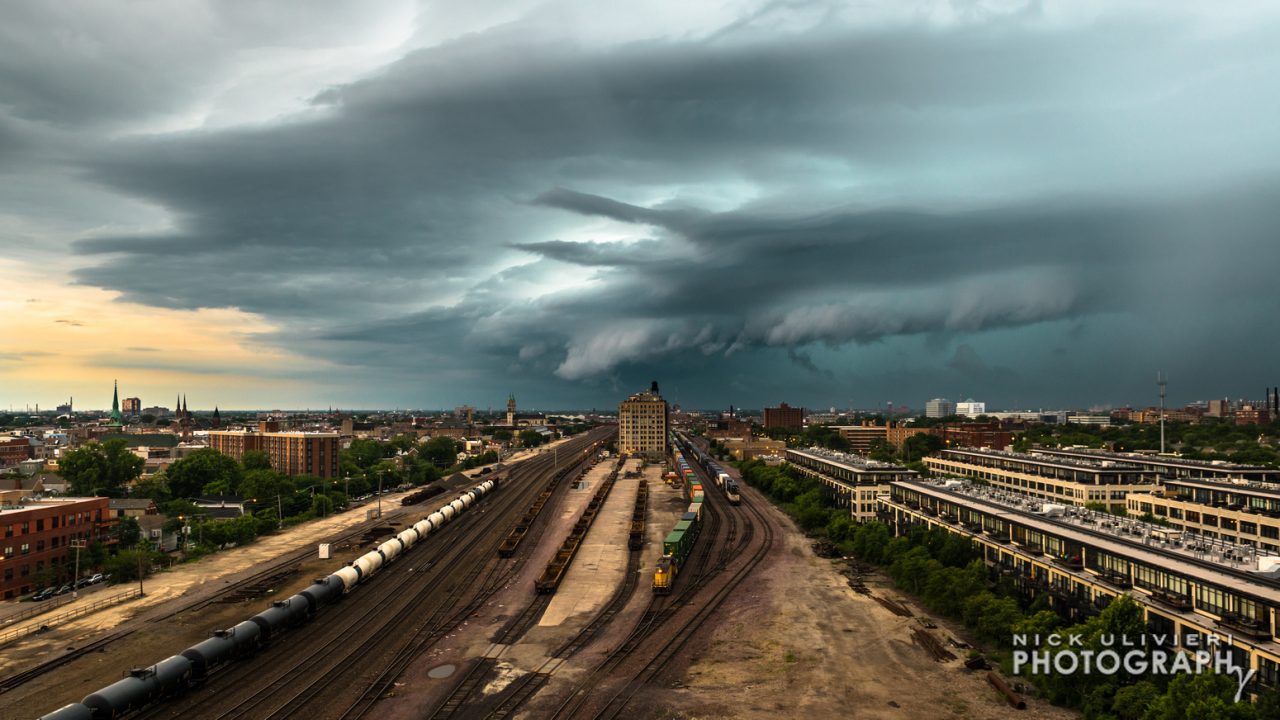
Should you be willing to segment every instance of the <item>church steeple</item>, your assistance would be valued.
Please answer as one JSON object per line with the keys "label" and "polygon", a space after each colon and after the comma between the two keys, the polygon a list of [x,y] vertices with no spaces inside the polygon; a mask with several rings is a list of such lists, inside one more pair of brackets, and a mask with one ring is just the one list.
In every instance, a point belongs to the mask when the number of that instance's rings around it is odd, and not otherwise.
{"label": "church steeple", "polygon": [[114,381],[113,398],[111,413],[111,420],[113,425],[122,425],[122,415],[120,411],[118,393],[118,380]]}
{"label": "church steeple", "polygon": [[213,428],[220,428],[221,423],[221,419],[220,412],[218,406],[215,406],[215,409],[212,415],[211,426]]}

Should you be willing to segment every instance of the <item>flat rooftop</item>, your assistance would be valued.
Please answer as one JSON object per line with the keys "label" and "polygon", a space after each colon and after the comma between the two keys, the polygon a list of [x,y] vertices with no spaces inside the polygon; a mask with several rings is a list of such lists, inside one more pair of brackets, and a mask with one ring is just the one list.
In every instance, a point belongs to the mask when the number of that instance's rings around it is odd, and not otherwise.
{"label": "flat rooftop", "polygon": [[100,499],[95,497],[63,497],[45,498],[25,498],[17,503],[5,503],[0,506],[0,516],[7,514],[14,514],[35,509],[49,508],[64,505],[70,505]]}
{"label": "flat rooftop", "polygon": [[1170,478],[1165,480],[1163,484],[1168,487],[1183,486],[1216,491],[1229,492],[1268,498],[1280,499],[1280,483],[1239,480],[1184,478]]}
{"label": "flat rooftop", "polygon": [[1262,555],[1256,548],[1201,536],[1131,519],[1074,507],[1065,507],[1063,516],[1050,517],[1036,513],[1045,503],[1020,495],[964,482],[894,481],[892,485],[905,487],[1069,541],[1096,548],[1154,567],[1172,571],[1179,575],[1257,598],[1273,606],[1280,605],[1280,578],[1255,572],[1258,557]]}
{"label": "flat rooftop", "polygon": [[864,456],[812,447],[802,450],[788,448],[786,452],[800,455],[841,466],[853,472],[897,472],[915,475],[914,471],[896,464],[876,461]]}
{"label": "flat rooftop", "polygon": [[1148,455],[1140,453],[1122,453],[1089,448],[1065,448],[1061,449],[1040,449],[1035,452],[1051,455],[1091,459],[1095,458],[1108,459],[1131,463],[1198,469],[1220,470],[1226,472],[1234,471],[1265,472],[1280,475],[1280,469],[1266,466],[1239,464],[1221,460],[1199,460],[1163,455]]}
{"label": "flat rooftop", "polygon": [[1024,462],[1075,470],[1100,471],[1152,472],[1138,465],[1122,462],[1114,462],[1102,459],[1060,457],[1035,453],[1022,453],[982,448],[962,448],[947,448],[941,451],[943,456],[951,454],[960,454]]}

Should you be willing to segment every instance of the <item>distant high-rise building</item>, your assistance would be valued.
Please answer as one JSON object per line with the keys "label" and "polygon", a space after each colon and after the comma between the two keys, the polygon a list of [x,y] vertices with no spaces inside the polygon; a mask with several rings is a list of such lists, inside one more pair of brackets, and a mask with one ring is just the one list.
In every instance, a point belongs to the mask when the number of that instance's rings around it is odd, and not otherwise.
{"label": "distant high-rise building", "polygon": [[135,397],[123,399],[121,403],[121,410],[126,415],[136,415],[140,414],[141,408],[141,402],[139,398]]}
{"label": "distant high-rise building", "polygon": [[950,416],[956,414],[956,404],[944,398],[935,398],[930,400],[926,404],[926,416],[930,418],[938,418]]}
{"label": "distant high-rise building", "polygon": [[971,398],[965,401],[955,404],[955,413],[962,416],[971,417],[977,417],[986,413],[985,403],[976,401]]}
{"label": "distant high-rise building", "polygon": [[69,398],[68,403],[59,405],[55,408],[58,414],[71,414],[73,411],[73,399]]}
{"label": "distant high-rise building", "polygon": [[783,402],[777,407],[766,407],[763,411],[763,424],[765,428],[799,429],[803,427],[805,412],[804,408],[794,408]]}
{"label": "distant high-rise building", "polygon": [[1224,399],[1208,400],[1206,415],[1212,417],[1226,417],[1229,413],[1229,401]]}
{"label": "distant high-rise building", "polygon": [[666,456],[668,423],[668,407],[666,401],[660,395],[656,381],[651,384],[650,390],[634,394],[619,404],[619,431],[618,448],[620,453],[632,455],[641,455],[651,460],[659,461]]}

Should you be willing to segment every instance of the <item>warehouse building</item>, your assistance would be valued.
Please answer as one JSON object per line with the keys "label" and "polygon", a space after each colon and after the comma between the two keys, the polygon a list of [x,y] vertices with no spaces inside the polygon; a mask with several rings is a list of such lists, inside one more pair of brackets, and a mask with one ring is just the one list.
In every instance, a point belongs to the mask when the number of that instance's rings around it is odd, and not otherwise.
{"label": "warehouse building", "polygon": [[1280,483],[1280,469],[1263,466],[1237,464],[1224,461],[1201,461],[1169,456],[1160,456],[1137,453],[1120,453],[1084,448],[1038,449],[1037,454],[1086,460],[1120,462],[1136,465],[1146,470],[1154,471],[1166,478],[1189,479],[1228,480],[1237,479],[1264,482]]}
{"label": "warehouse building", "polygon": [[1132,492],[1149,493],[1156,489],[1157,473],[1138,466],[1108,461],[1070,458],[982,449],[945,449],[923,461],[933,473],[964,477],[989,483],[993,486],[1039,498],[1046,501],[1081,506],[1100,502],[1112,511],[1126,508],[1126,499]]}
{"label": "warehouse building", "polygon": [[1255,681],[1271,688],[1280,683],[1280,615],[1280,557],[1259,552],[1257,548],[1201,537],[1152,524],[1083,509],[1039,502],[1026,496],[953,479],[935,482],[895,481],[878,502],[882,517],[900,536],[916,526],[936,527],[973,540],[990,568],[1012,578],[1021,591],[1032,596],[1047,595],[1052,605],[1069,617],[1085,617],[1101,611],[1117,596],[1127,594],[1143,607],[1151,634],[1180,639],[1182,646],[1214,636],[1232,653],[1239,664],[1257,671]]}
{"label": "warehouse building", "polygon": [[877,510],[876,496],[888,492],[888,484],[893,481],[918,477],[916,472],[894,464],[873,461],[863,456],[843,453],[817,448],[810,448],[805,450],[789,449],[785,450],[785,460],[805,474],[822,482],[837,506],[849,508],[851,517],[860,522],[876,519]]}
{"label": "warehouse building", "polygon": [[1243,481],[1189,480],[1164,480],[1163,492],[1149,495],[1132,495],[1127,499],[1128,514],[1139,516],[1149,514],[1169,527],[1209,538],[1226,540],[1280,554],[1280,484]]}
{"label": "warehouse building", "polygon": [[620,454],[646,457],[649,461],[661,461],[666,455],[669,421],[668,405],[659,393],[658,384],[655,380],[649,390],[631,395],[619,405],[619,422],[618,447]]}

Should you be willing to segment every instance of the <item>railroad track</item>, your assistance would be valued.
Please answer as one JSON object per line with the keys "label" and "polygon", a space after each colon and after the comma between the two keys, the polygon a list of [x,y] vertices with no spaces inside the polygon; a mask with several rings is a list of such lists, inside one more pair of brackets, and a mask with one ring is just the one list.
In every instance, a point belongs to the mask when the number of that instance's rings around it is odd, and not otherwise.
{"label": "railroad track", "polygon": [[[45,674],[70,663],[89,653],[100,651],[115,642],[129,636],[146,625],[166,621],[184,613],[195,612],[214,604],[240,601],[249,599],[247,588],[269,585],[284,578],[288,569],[311,557],[316,550],[309,546],[287,553],[257,570],[203,597],[195,598],[180,606],[147,612],[128,622],[126,627],[32,667],[0,679],[0,694],[13,690]],[[337,544],[347,542],[368,532],[369,528],[396,518],[404,513],[394,512],[380,519],[362,522],[335,536],[330,542]]]}
{"label": "railroad track", "polygon": [[116,632],[68,652],[63,655],[44,662],[27,670],[16,673],[0,680],[0,694],[10,691],[37,677],[69,663],[88,653],[96,652],[106,647],[111,643],[128,636],[137,630],[137,627]]}
{"label": "railroad track", "polygon": [[[636,692],[654,677],[661,669],[716,612],[723,603],[741,583],[767,556],[774,539],[773,526],[758,507],[758,496],[740,506],[729,506],[720,489],[715,502],[704,503],[705,522],[701,567],[676,594],[666,599],[655,597],[628,637],[578,683],[556,707],[551,717],[566,718],[584,714],[596,718],[614,718],[623,712]],[[629,660],[637,655],[648,639],[654,637],[661,630],[667,633],[666,638],[636,672],[629,673],[599,709],[592,711],[587,707],[596,691]],[[726,505],[724,543],[714,562],[710,561],[708,547],[717,533],[706,531],[713,526],[718,530],[721,520],[721,501]],[[720,581],[709,597],[692,606],[689,601],[715,580]],[[743,556],[742,551],[754,544],[757,524],[763,529],[761,541],[750,554]],[[689,616],[681,621],[676,618],[678,611],[690,606],[694,608]],[[741,560],[727,578],[720,575],[736,561]],[[740,535],[737,530],[740,519],[746,523]],[[693,463],[700,475],[706,474],[700,464]]]}
{"label": "railroad track", "polygon": [[717,588],[711,597],[699,605],[692,618],[669,635],[669,639],[660,647],[655,655],[616,692],[601,709],[591,716],[597,719],[612,719],[622,714],[636,693],[660,671],[688,642],[697,631],[716,615],[721,605],[767,556],[773,542],[774,530],[768,520],[753,502],[745,506],[750,514],[755,515],[764,530],[763,541],[747,560],[723,583]]}
{"label": "railroad track", "polygon": [[[510,559],[488,560],[489,575],[469,603],[442,622],[438,622],[436,631],[425,635],[421,634],[399,652],[362,694],[341,717],[345,720],[356,720],[369,711],[373,705],[391,686],[408,665],[442,635],[478,610],[491,597],[520,571],[527,559],[527,553],[520,553]],[[557,490],[558,495],[564,478],[580,476],[589,466],[589,457],[577,464],[560,472],[563,476]],[[458,601],[458,596],[454,592],[473,586],[479,571],[472,574],[469,582],[460,583],[453,588],[451,600]],[[534,523],[529,529],[535,541],[550,520]],[[537,620],[537,615],[533,615],[530,623]],[[499,567],[503,568],[501,572],[494,572]]]}
{"label": "railroad track", "polygon": [[[447,526],[438,537],[448,544],[442,548],[440,541],[419,544],[343,601],[347,611],[324,613],[278,648],[268,648],[258,660],[231,666],[211,677],[205,690],[198,691],[175,703],[154,709],[147,717],[288,717],[309,714],[332,716],[333,708],[347,708],[340,717],[357,718],[364,714],[416,654],[479,607],[487,594],[497,590],[508,575],[499,563],[482,561],[481,552],[493,552],[484,542],[457,542],[462,536],[490,539],[540,484],[537,480],[558,472],[550,456],[540,456],[515,467],[506,483],[507,491],[487,498],[472,512]],[[566,446],[571,452],[584,449],[603,436],[597,431]],[[385,668],[379,675],[367,679],[361,671],[369,666]],[[437,557],[418,551],[422,547],[432,547]],[[361,690],[352,703],[351,690]]]}
{"label": "railroad track", "polygon": [[[554,650],[540,666],[516,679],[499,695],[496,707],[476,713],[467,713],[470,700],[507,648],[501,647],[496,655],[487,657],[474,664],[430,717],[435,720],[452,717],[460,712],[465,716],[489,718],[507,717],[541,689],[564,661],[589,643],[626,605],[638,584],[641,551],[629,549],[627,566],[623,584],[617,588],[608,601],[585,626]],[[528,631],[549,605],[552,596],[539,594],[518,616],[508,623],[491,639],[495,647],[513,644]]]}
{"label": "railroad track", "polygon": [[[230,666],[212,675],[205,687],[147,713],[146,717],[257,717],[315,715],[333,716],[334,708],[347,707],[351,717],[365,712],[352,701],[352,691],[362,694],[379,681],[380,676],[367,676],[367,668],[384,666],[409,644],[430,636],[431,626],[441,618],[462,618],[468,604],[460,600],[476,582],[478,571],[498,571],[483,562],[477,549],[494,536],[495,530],[530,491],[532,478],[544,478],[558,470],[549,454],[515,465],[504,485],[507,490],[489,497],[472,511],[416,546],[339,603],[343,610],[323,612],[302,629],[289,633],[287,641],[261,652],[258,659]],[[567,443],[566,451],[584,450],[601,437],[597,432]],[[477,542],[458,542],[461,538],[475,536]],[[369,693],[369,706],[381,693]],[[421,546],[434,550],[418,552]]]}

